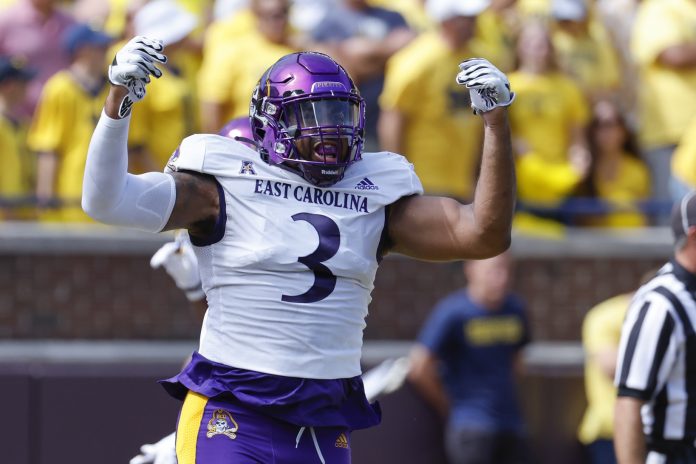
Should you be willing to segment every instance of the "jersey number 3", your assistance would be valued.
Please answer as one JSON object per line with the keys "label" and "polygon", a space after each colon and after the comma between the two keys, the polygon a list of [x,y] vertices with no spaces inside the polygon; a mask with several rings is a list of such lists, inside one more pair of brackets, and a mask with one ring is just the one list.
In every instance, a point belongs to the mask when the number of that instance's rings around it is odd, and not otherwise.
{"label": "jersey number 3", "polygon": [[303,294],[294,296],[282,295],[282,301],[300,303],[311,303],[319,301],[330,295],[334,290],[337,278],[323,262],[332,258],[338,251],[340,244],[340,232],[337,224],[330,218],[322,215],[309,213],[299,213],[292,216],[293,221],[306,221],[316,229],[319,239],[319,243],[316,249],[311,254],[298,258],[298,261],[313,271],[315,279],[313,285]]}

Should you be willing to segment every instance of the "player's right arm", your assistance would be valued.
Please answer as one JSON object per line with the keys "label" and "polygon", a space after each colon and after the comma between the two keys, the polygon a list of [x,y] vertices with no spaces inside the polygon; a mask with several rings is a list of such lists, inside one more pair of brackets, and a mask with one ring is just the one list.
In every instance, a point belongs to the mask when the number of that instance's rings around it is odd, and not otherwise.
{"label": "player's right arm", "polygon": [[153,232],[182,228],[188,229],[191,235],[205,235],[215,223],[219,212],[219,200],[216,183],[212,177],[192,172],[163,173],[151,172],[136,176],[127,173],[128,159],[127,140],[131,106],[144,97],[146,84],[150,81],[150,76],[161,77],[161,72],[154,64],[166,62],[161,43],[144,37],[135,37],[118,52],[109,72],[109,78],[112,84],[103,112],[91,139],[85,170],[82,204],[85,211],[96,220],[109,224],[137,228]]}

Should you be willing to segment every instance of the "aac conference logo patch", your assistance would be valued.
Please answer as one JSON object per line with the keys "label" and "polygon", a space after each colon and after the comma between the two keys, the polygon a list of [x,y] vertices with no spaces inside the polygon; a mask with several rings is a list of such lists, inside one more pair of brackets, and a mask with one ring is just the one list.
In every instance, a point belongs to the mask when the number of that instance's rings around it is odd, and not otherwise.
{"label": "aac conference logo patch", "polygon": [[256,175],[252,161],[242,161],[242,165],[239,173],[242,174]]}
{"label": "aac conference logo patch", "polygon": [[209,422],[207,427],[208,431],[206,435],[208,439],[218,435],[223,435],[232,439],[236,439],[236,433],[239,429],[238,425],[230,413],[222,409],[215,410]]}

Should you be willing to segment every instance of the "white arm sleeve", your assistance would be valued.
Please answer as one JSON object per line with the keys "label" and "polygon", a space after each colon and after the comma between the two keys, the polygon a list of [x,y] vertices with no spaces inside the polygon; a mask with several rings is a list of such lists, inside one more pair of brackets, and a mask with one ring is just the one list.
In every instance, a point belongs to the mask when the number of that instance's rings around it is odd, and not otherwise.
{"label": "white arm sleeve", "polygon": [[153,232],[160,232],[167,223],[175,203],[176,191],[173,176],[163,173],[151,172],[140,175],[132,175],[127,172],[128,162],[127,140],[130,117],[118,120],[111,119],[103,111],[90,142],[86,163],[83,185],[82,208],[93,219],[108,224],[135,228]]}

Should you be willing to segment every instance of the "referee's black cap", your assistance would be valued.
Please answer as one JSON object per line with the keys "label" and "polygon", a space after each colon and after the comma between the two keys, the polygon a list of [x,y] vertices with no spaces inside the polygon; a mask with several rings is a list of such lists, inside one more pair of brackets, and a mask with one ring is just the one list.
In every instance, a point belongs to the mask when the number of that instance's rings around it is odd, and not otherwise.
{"label": "referee's black cap", "polygon": [[688,233],[688,229],[692,226],[696,226],[696,190],[692,190],[684,196],[682,198],[679,202],[674,204],[671,214],[671,226],[674,238],[676,244],[682,244]]}

